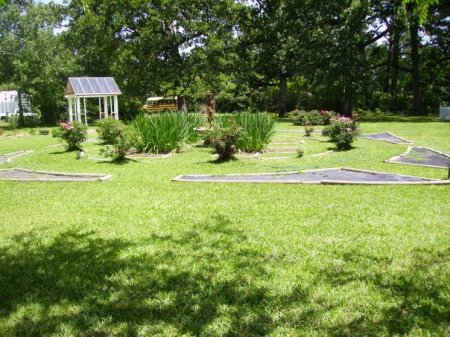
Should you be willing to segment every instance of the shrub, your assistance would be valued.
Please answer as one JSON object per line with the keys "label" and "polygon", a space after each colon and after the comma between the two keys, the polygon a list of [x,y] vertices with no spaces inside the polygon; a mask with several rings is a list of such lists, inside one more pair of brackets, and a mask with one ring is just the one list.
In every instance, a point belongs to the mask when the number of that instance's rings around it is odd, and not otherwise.
{"label": "shrub", "polygon": [[101,151],[102,154],[108,157],[112,157],[114,161],[124,161],[129,150],[133,145],[133,140],[134,132],[129,128],[124,126],[117,130],[116,136],[111,146],[107,146],[103,149]]}
{"label": "shrub", "polygon": [[198,136],[195,128],[202,124],[202,117],[196,114],[174,113],[165,113],[150,115],[141,114],[131,123],[131,127],[135,130],[135,134],[132,138],[133,146],[140,152],[165,153],[180,149],[185,143],[197,140]]}
{"label": "shrub", "polygon": [[124,129],[124,124],[120,121],[110,117],[98,121],[97,126],[98,126],[97,131],[99,135],[99,139],[103,141],[106,144],[114,144],[117,137],[121,134]]}
{"label": "shrub", "polygon": [[333,111],[324,110],[320,110],[320,112],[319,112],[322,117],[322,124],[325,125],[329,125],[331,121],[331,119],[335,117],[336,115],[337,114]]}
{"label": "shrub", "polygon": [[302,158],[304,156],[305,152],[304,148],[302,147],[298,147],[296,151],[297,152],[297,156],[298,158]]}
{"label": "shrub", "polygon": [[210,140],[211,144],[214,149],[214,153],[219,155],[218,161],[227,161],[233,158],[238,149],[238,145],[239,141],[243,138],[245,134],[242,128],[236,125],[226,128],[221,128],[214,130],[210,136]]}
{"label": "shrub", "polygon": [[322,134],[324,136],[330,137],[330,140],[335,143],[338,150],[346,150],[350,149],[353,141],[358,137],[359,133],[359,128],[358,123],[356,118],[343,117],[337,116],[331,119],[330,125],[327,126],[323,129]]}
{"label": "shrub", "polygon": [[309,137],[313,133],[314,129],[311,125],[307,124],[304,126],[305,132],[305,136]]}
{"label": "shrub", "polygon": [[52,133],[53,137],[57,137],[61,139],[67,143],[66,145],[67,151],[81,150],[81,143],[86,140],[87,132],[87,128],[84,124],[75,122],[76,123],[65,122],[67,123],[62,122],[57,130],[56,128]]}
{"label": "shrub", "polygon": [[16,131],[19,125],[19,114],[11,114],[7,117],[7,121],[9,124],[10,130],[15,131]]}
{"label": "shrub", "polygon": [[291,112],[287,115],[292,119],[293,124],[296,125],[304,126],[305,124],[314,125],[319,125],[323,124],[323,117],[321,113],[319,111],[315,110],[308,111],[300,110],[295,110]]}

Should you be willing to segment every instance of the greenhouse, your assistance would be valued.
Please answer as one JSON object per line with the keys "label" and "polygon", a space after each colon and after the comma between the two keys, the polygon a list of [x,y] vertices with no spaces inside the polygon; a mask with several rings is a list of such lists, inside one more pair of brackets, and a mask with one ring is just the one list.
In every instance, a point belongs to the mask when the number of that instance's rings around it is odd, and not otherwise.
{"label": "greenhouse", "polygon": [[65,96],[68,101],[68,106],[69,122],[84,122],[87,126],[87,114],[86,99],[98,99],[98,111],[99,119],[110,117],[117,119],[119,118],[118,95],[121,95],[121,92],[113,77],[69,77],[65,90]]}

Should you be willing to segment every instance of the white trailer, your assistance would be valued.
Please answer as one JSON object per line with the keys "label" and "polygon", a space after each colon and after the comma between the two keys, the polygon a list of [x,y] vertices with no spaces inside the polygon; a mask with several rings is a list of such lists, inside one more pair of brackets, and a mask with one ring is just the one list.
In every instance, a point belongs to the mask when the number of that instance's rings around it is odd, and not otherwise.
{"label": "white trailer", "polygon": [[[11,90],[9,91],[0,91],[0,120],[4,121],[11,115],[19,115],[19,96],[17,91]],[[22,104],[24,116],[31,116],[35,115],[31,112],[31,101],[28,95],[22,95]]]}

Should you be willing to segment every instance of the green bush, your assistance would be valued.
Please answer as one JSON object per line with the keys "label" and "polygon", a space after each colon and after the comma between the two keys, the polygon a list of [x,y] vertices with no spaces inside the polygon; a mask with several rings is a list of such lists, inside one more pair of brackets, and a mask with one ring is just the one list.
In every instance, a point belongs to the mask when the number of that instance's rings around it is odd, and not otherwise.
{"label": "green bush", "polygon": [[54,138],[55,136],[61,139],[66,142],[67,151],[81,150],[81,143],[86,140],[87,132],[87,128],[84,124],[75,122],[76,123],[72,123],[69,122],[65,123],[61,123],[59,128],[54,130],[52,134]]}
{"label": "green bush", "polygon": [[19,115],[17,114],[11,114],[7,116],[7,121],[9,124],[10,130],[16,131],[19,126]]}
{"label": "green bush", "polygon": [[226,128],[220,128],[213,131],[210,135],[210,139],[211,145],[214,149],[214,153],[219,155],[218,161],[227,161],[233,158],[238,149],[238,144],[245,134],[242,129],[242,128],[236,125]]}
{"label": "green bush", "polygon": [[353,118],[336,116],[335,118],[331,119],[331,123],[322,130],[322,135],[330,138],[331,141],[336,144],[337,150],[347,150],[351,148],[352,143],[359,135],[359,126],[356,118]]}
{"label": "green bush", "polygon": [[125,127],[125,125],[120,121],[110,117],[107,117],[97,122],[97,127],[98,125],[97,131],[99,135],[99,139],[103,141],[106,144],[114,144],[117,137],[121,134]]}
{"label": "green bush", "polygon": [[116,136],[111,146],[107,146],[103,149],[101,151],[102,154],[108,157],[112,157],[114,161],[124,161],[129,150],[133,146],[134,132],[128,127],[124,126],[117,130]]}
{"label": "green bush", "polygon": [[336,115],[333,111],[321,110],[320,111],[316,110],[307,111],[303,110],[294,110],[289,113],[287,117],[290,117],[294,125],[298,125],[302,126],[309,125],[328,125],[331,119]]}
{"label": "green bush", "polygon": [[151,115],[141,114],[132,121],[131,126],[135,132],[132,142],[134,147],[140,152],[163,153],[167,153],[181,148],[186,143],[196,141],[198,136],[195,128],[202,124],[202,117],[196,114],[174,113],[164,113]]}

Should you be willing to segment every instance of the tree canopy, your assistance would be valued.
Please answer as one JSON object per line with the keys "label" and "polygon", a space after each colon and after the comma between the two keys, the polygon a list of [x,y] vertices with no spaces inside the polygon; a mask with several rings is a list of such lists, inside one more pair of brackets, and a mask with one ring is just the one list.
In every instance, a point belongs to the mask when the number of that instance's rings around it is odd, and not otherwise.
{"label": "tree canopy", "polygon": [[0,0],[0,51],[0,88],[15,89],[33,96],[34,106],[41,111],[45,122],[55,122],[66,109],[63,94],[63,87],[68,76],[114,76],[124,94],[120,104],[126,118],[135,115],[147,97],[153,95],[179,96],[179,110],[195,110],[208,90],[214,94],[218,111],[259,110],[277,112],[282,116],[292,109],[332,109],[349,115],[355,108],[417,114],[434,113],[440,104],[450,102],[450,48],[449,44],[450,4],[434,0],[351,0],[320,2],[309,0],[183,0],[175,2],[167,0],[70,0],[65,5],[37,3],[31,0]]}

